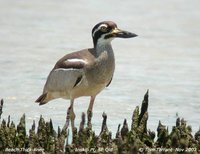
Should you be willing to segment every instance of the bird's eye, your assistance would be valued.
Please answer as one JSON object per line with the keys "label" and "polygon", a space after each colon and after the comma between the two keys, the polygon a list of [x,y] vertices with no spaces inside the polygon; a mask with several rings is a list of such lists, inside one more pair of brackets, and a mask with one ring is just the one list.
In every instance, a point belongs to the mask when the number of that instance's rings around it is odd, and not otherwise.
{"label": "bird's eye", "polygon": [[102,32],[106,32],[107,31],[107,27],[105,26],[101,26],[101,28],[100,28]]}

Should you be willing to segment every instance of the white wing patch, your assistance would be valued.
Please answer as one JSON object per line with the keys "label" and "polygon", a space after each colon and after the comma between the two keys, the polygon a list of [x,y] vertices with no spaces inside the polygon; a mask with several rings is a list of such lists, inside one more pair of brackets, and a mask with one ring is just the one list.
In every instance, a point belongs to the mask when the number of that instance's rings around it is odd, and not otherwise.
{"label": "white wing patch", "polygon": [[88,62],[82,59],[75,58],[73,59],[67,59],[66,61],[74,63],[72,62],[81,62],[86,64]]}
{"label": "white wing patch", "polygon": [[[76,70],[75,68],[59,68],[54,70],[56,72],[56,71],[72,71],[72,70]],[[78,70],[78,69],[77,69]]]}

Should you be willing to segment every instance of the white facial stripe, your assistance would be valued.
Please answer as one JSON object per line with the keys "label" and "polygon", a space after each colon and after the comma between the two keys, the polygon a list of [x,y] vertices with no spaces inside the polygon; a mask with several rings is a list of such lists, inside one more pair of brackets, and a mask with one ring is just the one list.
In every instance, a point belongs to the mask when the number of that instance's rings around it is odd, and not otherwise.
{"label": "white facial stripe", "polygon": [[101,45],[104,44],[111,42],[114,38],[110,37],[112,38],[107,39],[103,38],[106,37],[104,36],[108,34],[105,34],[101,36],[98,40],[97,44]]}
{"label": "white facial stripe", "polygon": [[104,36],[112,34],[112,31],[106,34],[100,35],[102,36],[98,39],[106,40],[108,40],[104,38],[106,37]]}
{"label": "white facial stripe", "polygon": [[100,28],[104,26],[104,27],[108,27],[106,24],[102,24],[93,32],[92,36],[93,35],[94,38],[94,35]]}
{"label": "white facial stripe", "polygon": [[68,59],[65,61],[72,62],[77,62],[88,63],[86,61],[82,59],[75,58],[73,59]]}
{"label": "white facial stripe", "polygon": [[105,27],[107,27],[107,24],[102,24],[98,27],[99,29],[104,26]]}

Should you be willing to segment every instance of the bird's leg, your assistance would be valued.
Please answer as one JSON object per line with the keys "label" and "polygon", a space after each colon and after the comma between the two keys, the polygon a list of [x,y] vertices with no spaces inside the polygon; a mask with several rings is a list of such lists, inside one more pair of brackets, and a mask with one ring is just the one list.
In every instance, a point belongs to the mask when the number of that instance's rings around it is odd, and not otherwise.
{"label": "bird's leg", "polygon": [[95,96],[91,96],[90,102],[87,112],[88,123],[87,124],[90,129],[92,126],[91,122],[92,116],[92,111],[95,98]]}
{"label": "bird's leg", "polygon": [[70,127],[69,126],[70,116],[70,106],[67,111],[66,122],[66,128]]}
{"label": "bird's leg", "polygon": [[71,100],[70,109],[70,118],[71,122],[72,132],[73,132],[75,125],[74,127],[75,115],[73,107],[74,101],[75,100]]}

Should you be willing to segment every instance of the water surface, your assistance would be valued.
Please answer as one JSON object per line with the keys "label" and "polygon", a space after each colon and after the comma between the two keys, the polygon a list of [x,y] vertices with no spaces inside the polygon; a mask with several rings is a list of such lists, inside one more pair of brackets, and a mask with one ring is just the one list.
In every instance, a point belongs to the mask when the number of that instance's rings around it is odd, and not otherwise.
{"label": "water surface", "polygon": [[[166,2],[157,0],[145,1],[146,0],[130,1],[111,0],[109,1],[88,1],[84,0],[77,2],[60,0],[56,1],[50,0],[45,0],[41,1],[37,0],[31,1],[22,0],[18,1],[12,0],[0,1],[0,97],[5,99],[3,118],[11,114],[11,119],[17,123],[24,112],[26,113],[27,121],[27,128],[29,128],[33,120],[38,121],[41,114],[47,119],[52,118],[55,126],[63,126],[69,101],[60,99],[53,101],[46,105],[42,106],[38,106],[34,102],[41,93],[48,74],[57,60],[66,54],[75,51],[85,48],[92,47],[91,30],[94,25],[103,20],[112,20],[116,22],[119,28],[131,31],[139,35],[137,38],[124,40],[122,39],[117,39],[112,42],[115,53],[116,61],[116,71],[111,85],[100,94],[96,99],[94,107],[93,121],[94,129],[98,132],[100,128],[103,110],[108,114],[108,128],[115,132],[119,123],[122,123],[125,117],[130,125],[133,110],[136,106],[141,104],[143,96],[147,89],[150,89],[149,108],[149,116],[148,127],[155,131],[159,120],[170,128],[175,124],[176,114],[186,119],[196,132],[200,125],[200,28],[200,12],[198,6],[200,6],[200,1],[196,0],[189,1],[183,0],[170,0]],[[76,120],[76,124],[79,125],[81,112],[86,112],[89,102],[89,97],[77,99],[75,104]]]}

